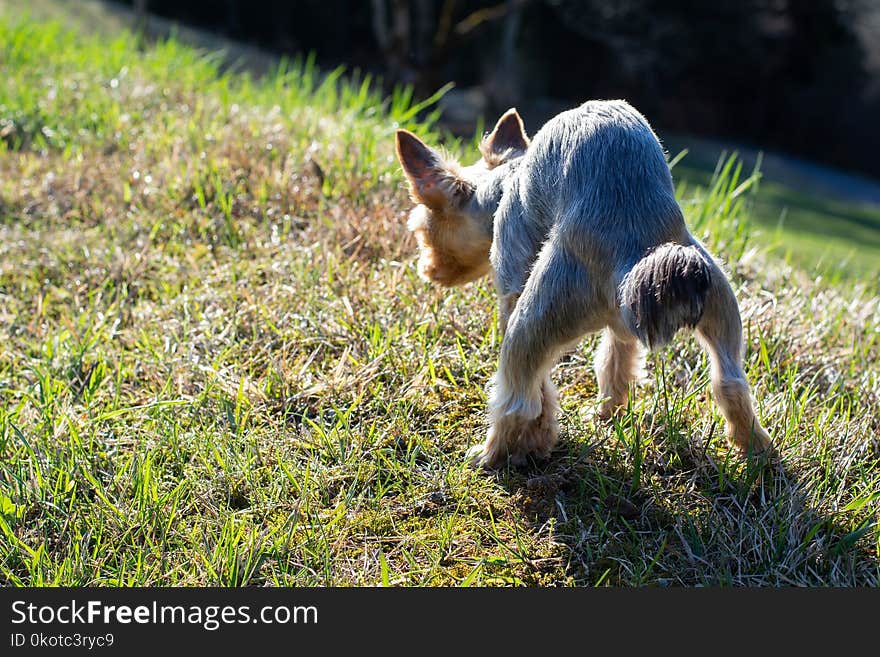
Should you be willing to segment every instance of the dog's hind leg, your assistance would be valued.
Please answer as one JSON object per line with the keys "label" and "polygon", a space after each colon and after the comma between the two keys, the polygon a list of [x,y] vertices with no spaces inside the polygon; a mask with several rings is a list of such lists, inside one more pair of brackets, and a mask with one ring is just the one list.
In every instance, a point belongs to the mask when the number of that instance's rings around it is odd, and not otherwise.
{"label": "dog's hind leg", "polygon": [[503,295],[501,301],[502,315],[507,315],[505,305],[514,299],[516,304],[509,317],[502,343],[498,370],[489,385],[489,428],[486,440],[471,450],[470,456],[474,464],[489,467],[499,467],[509,459],[511,463],[520,464],[530,455],[547,456],[557,441],[559,429],[557,393],[549,374],[558,356],[585,332],[598,327],[590,326],[591,300],[590,286],[586,271],[576,259],[548,241],[542,250],[519,298]]}
{"label": "dog's hind leg", "polygon": [[643,352],[635,336],[621,330],[615,330],[609,326],[604,329],[601,340],[594,356],[594,367],[598,382],[600,405],[598,414],[601,419],[609,419],[616,410],[626,405],[629,393],[629,385],[637,376],[641,369]]}
{"label": "dog's hind leg", "polygon": [[729,283],[721,270],[713,262],[712,284],[707,293],[703,315],[697,326],[697,335],[711,358],[711,380],[715,398],[727,422],[728,439],[745,454],[768,453],[772,451],[771,438],[759,422],[753,409],[748,382],[742,364],[742,323],[737,302]]}

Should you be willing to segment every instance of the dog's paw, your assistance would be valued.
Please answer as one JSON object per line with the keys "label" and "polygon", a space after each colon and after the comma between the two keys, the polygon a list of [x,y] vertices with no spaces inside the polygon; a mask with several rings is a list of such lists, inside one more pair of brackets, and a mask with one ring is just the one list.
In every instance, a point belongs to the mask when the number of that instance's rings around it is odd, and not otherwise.
{"label": "dog's paw", "polygon": [[743,456],[768,461],[776,460],[778,453],[768,432],[756,421],[751,427],[731,427],[729,431],[730,440],[738,449]]}
{"label": "dog's paw", "polygon": [[617,417],[623,416],[627,410],[627,397],[625,396],[614,399],[607,396],[601,396],[597,399],[598,403],[593,412],[594,418],[598,421],[607,422]]}
{"label": "dog's paw", "polygon": [[621,418],[626,412],[627,408],[626,404],[616,403],[606,399],[585,412],[585,417],[592,416],[593,420],[598,423],[609,423],[616,418]]}
{"label": "dog's paw", "polygon": [[609,401],[604,401],[596,409],[594,414],[596,419],[601,422],[607,422],[613,419],[619,412],[619,407]]}
{"label": "dog's paw", "polygon": [[489,469],[499,468],[507,465],[520,466],[525,464],[529,458],[548,458],[558,440],[559,426],[556,416],[543,414],[532,420],[521,421],[508,417],[504,421],[491,425],[484,442],[469,449],[467,453],[468,462],[473,466]]}
{"label": "dog's paw", "polygon": [[489,469],[493,467],[490,463],[489,455],[486,452],[485,445],[484,443],[480,443],[469,448],[466,453],[466,460],[469,466],[476,469],[484,468]]}
{"label": "dog's paw", "polygon": [[475,469],[494,470],[504,467],[505,465],[520,466],[526,463],[526,459],[525,455],[518,452],[510,453],[505,449],[500,449],[495,441],[488,440],[483,443],[474,446],[469,449],[466,454],[466,459],[469,465]]}

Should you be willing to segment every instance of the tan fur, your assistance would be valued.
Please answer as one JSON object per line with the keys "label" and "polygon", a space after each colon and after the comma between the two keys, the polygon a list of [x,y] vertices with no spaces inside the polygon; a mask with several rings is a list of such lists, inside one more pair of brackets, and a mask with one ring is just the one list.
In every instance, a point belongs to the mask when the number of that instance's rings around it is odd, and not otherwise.
{"label": "tan fur", "polygon": [[728,439],[744,454],[758,455],[770,451],[772,447],[770,436],[757,420],[752,407],[748,386],[743,381],[733,380],[725,380],[713,375],[713,393],[727,421],[727,431]]}
{"label": "tan fur", "polygon": [[641,370],[642,352],[637,341],[631,337],[623,340],[608,327],[603,332],[603,336],[595,355],[594,364],[599,390],[600,407],[597,415],[602,419],[608,419],[627,405],[630,383],[637,377]]}
{"label": "tan fur", "polygon": [[472,219],[465,208],[474,192],[476,179],[508,158],[521,155],[529,143],[522,130],[522,122],[515,110],[511,110],[501,118],[493,131],[483,141],[481,148],[484,157],[472,166],[464,167],[427,146],[416,135],[404,130],[398,130],[396,145],[397,154],[409,183],[410,196],[417,206],[410,214],[407,226],[415,235],[420,251],[418,271],[424,279],[446,286],[461,285],[486,275],[491,269],[489,258],[492,232]]}
{"label": "tan fur", "polygon": [[501,298],[499,305],[499,322],[502,335],[506,332],[507,327],[510,317],[514,310],[520,293],[511,293]]}
{"label": "tan fur", "polygon": [[494,168],[514,157],[521,155],[527,148],[529,144],[521,118],[515,109],[510,109],[500,118],[492,132],[483,139],[479,147],[483,160],[490,169]]}
{"label": "tan fur", "polygon": [[705,312],[697,328],[697,334],[710,356],[712,389],[717,403],[727,422],[727,434],[729,441],[745,454],[770,456],[774,452],[770,436],[760,424],[754,411],[748,383],[742,365],[742,327],[736,299],[726,279],[717,276],[707,297]]}
{"label": "tan fur", "polygon": [[469,450],[468,457],[472,464],[492,468],[502,467],[507,462],[513,465],[521,465],[525,463],[527,455],[546,459],[558,441],[559,431],[557,416],[559,409],[558,394],[548,375],[542,383],[540,394],[540,411],[536,418],[525,418],[521,415],[506,413],[501,405],[495,407],[491,410],[490,427],[485,441]]}
{"label": "tan fur", "polygon": [[[642,348],[663,345],[681,328],[695,328],[712,361],[712,389],[727,423],[729,441],[747,454],[772,453],[770,438],[756,418],[742,364],[742,329],[738,306],[726,276],[699,242],[689,234],[672,192],[672,181],[658,141],[643,118],[622,101],[607,101],[564,113],[535,136],[536,143],[567,144],[578,135],[582,141],[571,146],[577,161],[562,163],[555,149],[531,147],[517,111],[509,110],[480,144],[481,160],[465,168],[448,159],[405,130],[397,132],[397,151],[416,205],[407,222],[419,245],[418,271],[423,278],[447,286],[461,285],[493,271],[499,296],[499,322],[503,338],[498,368],[488,388],[489,428],[484,442],[469,451],[472,464],[489,467],[523,463],[529,455],[548,456],[559,436],[557,392],[549,376],[554,363],[586,333],[605,330],[594,362],[599,388],[599,417],[608,418],[627,404],[630,384],[640,374]],[[607,218],[633,195],[649,206],[645,221],[628,223]],[[639,151],[639,167],[654,167],[654,177],[632,177],[633,167],[596,169],[595,160],[626,161]],[[603,193],[591,196],[590,214],[571,200],[583,192],[583,175],[599,181]],[[621,130],[634,140],[629,150],[607,136]],[[570,209],[553,210],[558,196],[569,199]],[[637,218],[644,208],[633,201],[630,210]],[[566,195],[556,189],[562,180],[568,186]],[[589,131],[592,124],[610,132]]]}
{"label": "tan fur", "polygon": [[420,251],[418,269],[419,273],[424,279],[446,286],[460,285],[478,278],[488,273],[490,269],[488,255],[492,240],[481,234],[452,210],[430,211],[424,206],[420,206],[411,212],[408,227],[415,235]]}
{"label": "tan fur", "polygon": [[461,168],[457,162],[442,157],[413,134],[405,130],[398,130],[396,144],[398,158],[404,165],[404,172],[410,182],[410,196],[415,203],[422,204],[437,210],[447,210],[460,209],[461,204],[473,193],[474,189],[472,182],[462,175]]}

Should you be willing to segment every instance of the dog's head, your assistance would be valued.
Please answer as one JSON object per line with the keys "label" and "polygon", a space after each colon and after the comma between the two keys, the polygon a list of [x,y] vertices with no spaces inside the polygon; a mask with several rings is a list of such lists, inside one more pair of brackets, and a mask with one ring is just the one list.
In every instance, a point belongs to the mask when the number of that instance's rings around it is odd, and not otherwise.
{"label": "dog's head", "polygon": [[410,214],[407,227],[415,234],[420,250],[419,273],[424,278],[444,286],[460,285],[481,277],[490,271],[489,253],[492,239],[492,218],[473,200],[478,188],[491,170],[524,153],[529,145],[522,121],[515,109],[511,109],[501,117],[493,130],[483,141],[480,147],[482,157],[473,165],[465,166],[444,157],[409,131],[398,129],[396,137],[397,154],[409,183],[411,199],[417,204]]}

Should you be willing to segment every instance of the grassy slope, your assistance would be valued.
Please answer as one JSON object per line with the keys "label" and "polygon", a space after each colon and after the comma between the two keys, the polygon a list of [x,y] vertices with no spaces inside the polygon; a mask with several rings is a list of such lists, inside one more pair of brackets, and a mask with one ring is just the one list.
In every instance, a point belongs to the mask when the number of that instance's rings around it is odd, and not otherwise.
{"label": "grassy slope", "polygon": [[[768,261],[781,259],[803,269],[833,280],[863,280],[869,282],[880,291],[880,208],[874,205],[849,202],[821,196],[814,191],[796,188],[762,177],[749,218],[761,229]],[[686,153],[674,169],[675,178],[684,186],[683,193],[690,187],[704,187],[710,184],[716,162]]]}
{"label": "grassy slope", "polygon": [[[877,206],[845,201],[821,195],[805,184],[762,174],[761,185],[756,191],[750,218],[762,231],[762,238],[769,260],[781,259],[825,279],[867,280],[880,291],[880,210]],[[133,15],[128,7],[103,0],[78,0],[75,4],[62,0],[31,0],[23,4],[17,0],[0,0],[0,11],[12,16],[30,15],[40,20],[58,20],[86,34],[97,34],[110,39],[133,22]],[[689,187],[709,185],[722,149],[721,145],[663,133],[664,143],[674,157],[687,150],[674,172],[676,180],[683,185],[683,197],[690,196]],[[248,69],[262,71],[271,65],[272,55],[207,33],[194,30],[154,17],[149,24],[153,34],[165,34],[172,31],[180,35],[183,42],[214,50],[224,50],[224,61],[235,64],[246,61]],[[527,126],[531,133],[539,126]]]}
{"label": "grassy slope", "polygon": [[751,248],[747,183],[728,170],[708,193],[685,190],[682,201],[694,230],[731,263],[747,327],[747,362],[763,420],[782,448],[783,466],[762,477],[730,454],[720,434],[720,418],[708,395],[707,360],[687,337],[649,359],[647,377],[626,417],[611,427],[593,422],[595,384],[590,369],[591,337],[557,369],[564,415],[562,445],[549,463],[488,475],[465,468],[462,454],[484,434],[484,387],[499,348],[489,281],[448,293],[427,286],[414,273],[414,244],[403,228],[408,202],[392,153],[392,134],[398,124],[428,134],[403,96],[386,105],[359,86],[315,86],[314,71],[302,66],[261,83],[219,74],[211,60],[171,42],[139,53],[130,40],[98,40],[0,19],[0,56],[8,79],[0,88],[0,557],[0,578],[11,584],[599,584],[877,584],[880,543],[877,527],[880,468],[877,300],[866,286],[821,284]]}

